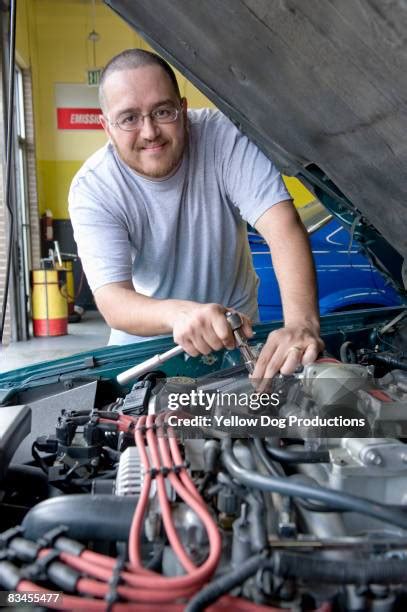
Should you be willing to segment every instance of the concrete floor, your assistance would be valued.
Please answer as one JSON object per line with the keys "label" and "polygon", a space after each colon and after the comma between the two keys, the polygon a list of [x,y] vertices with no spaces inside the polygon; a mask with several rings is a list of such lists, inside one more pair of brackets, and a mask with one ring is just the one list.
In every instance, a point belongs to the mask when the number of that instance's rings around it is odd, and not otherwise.
{"label": "concrete floor", "polygon": [[110,329],[97,311],[87,311],[83,316],[81,322],[68,325],[68,335],[55,337],[33,338],[25,342],[11,343],[8,347],[0,347],[0,372],[4,372],[35,363],[51,360],[102,347],[107,345]]}

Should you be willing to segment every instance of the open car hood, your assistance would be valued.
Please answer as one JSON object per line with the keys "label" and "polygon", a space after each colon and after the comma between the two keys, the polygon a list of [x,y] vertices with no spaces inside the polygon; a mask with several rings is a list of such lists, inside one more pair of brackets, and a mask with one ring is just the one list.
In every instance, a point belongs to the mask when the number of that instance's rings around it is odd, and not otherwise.
{"label": "open car hood", "polygon": [[105,0],[107,4],[126,20],[162,55],[181,71],[275,161],[281,171],[313,185],[317,196],[352,230],[374,262],[398,287],[402,288],[401,265],[407,254],[407,235],[403,221],[406,217],[407,149],[404,136],[407,132],[406,94],[407,90],[407,13],[404,0],[325,0],[316,4],[299,0],[231,0],[195,2],[184,0],[137,0]]}

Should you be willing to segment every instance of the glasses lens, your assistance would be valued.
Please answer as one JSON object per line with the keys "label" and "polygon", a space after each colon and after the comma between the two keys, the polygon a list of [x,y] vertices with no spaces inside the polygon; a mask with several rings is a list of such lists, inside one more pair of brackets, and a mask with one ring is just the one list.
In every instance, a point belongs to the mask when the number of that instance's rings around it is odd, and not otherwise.
{"label": "glasses lens", "polygon": [[146,117],[150,117],[153,122],[157,124],[164,124],[173,122],[177,119],[179,112],[178,108],[165,106],[155,109],[150,113],[146,115],[139,113],[130,113],[119,118],[117,124],[119,128],[125,131],[132,131],[141,128],[143,119]]}
{"label": "glasses lens", "polygon": [[125,115],[117,121],[118,126],[123,130],[127,131],[131,131],[137,129],[141,124],[141,113],[135,113],[133,114]]}
{"label": "glasses lens", "polygon": [[171,107],[160,107],[152,111],[150,115],[153,120],[157,123],[169,123],[175,121],[177,117],[178,113],[178,109]]}

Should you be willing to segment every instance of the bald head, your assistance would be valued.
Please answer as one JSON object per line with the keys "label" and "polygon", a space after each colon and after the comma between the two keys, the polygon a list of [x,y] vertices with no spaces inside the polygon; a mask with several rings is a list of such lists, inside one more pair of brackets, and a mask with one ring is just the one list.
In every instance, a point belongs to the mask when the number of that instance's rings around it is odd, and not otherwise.
{"label": "bald head", "polygon": [[112,58],[105,67],[102,73],[99,88],[99,102],[102,110],[106,115],[107,111],[107,82],[110,76],[117,72],[135,69],[146,66],[159,66],[167,75],[170,79],[175,91],[177,98],[181,100],[181,97],[176,77],[174,72],[168,63],[156,54],[137,48],[126,50]]}

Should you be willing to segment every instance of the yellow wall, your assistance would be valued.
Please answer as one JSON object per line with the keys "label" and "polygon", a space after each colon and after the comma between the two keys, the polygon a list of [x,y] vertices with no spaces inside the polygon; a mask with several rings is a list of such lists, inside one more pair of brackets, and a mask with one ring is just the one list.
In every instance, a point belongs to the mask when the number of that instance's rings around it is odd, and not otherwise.
{"label": "yellow wall", "polygon": [[[96,66],[101,67],[114,55],[127,48],[138,47],[149,49],[148,44],[100,0],[96,1],[95,20],[93,22],[92,1],[76,0],[19,0],[17,23],[17,58],[23,67],[31,66],[33,81],[34,111],[36,137],[37,177],[40,212],[50,208],[55,218],[68,218],[67,199],[69,185],[73,176],[87,157],[105,143],[104,132],[96,130],[57,130],[56,121],[55,83],[86,84],[86,69],[93,67],[93,47],[87,36],[94,28],[100,35],[100,39],[96,44]],[[188,98],[189,106],[193,108],[214,105],[181,75],[177,73],[181,93]],[[298,203],[302,204],[313,197],[293,179],[289,179],[289,187],[294,195],[298,196]]]}
{"label": "yellow wall", "polygon": [[294,203],[297,208],[300,208],[308,204],[312,201],[315,200],[315,196],[296,178],[292,177],[283,176],[285,184],[287,189],[290,193],[294,201]]}
{"label": "yellow wall", "polygon": [[[86,69],[93,67],[93,45],[86,39],[93,28],[100,34],[100,40],[96,44],[96,64],[100,68],[114,55],[127,48],[138,47],[149,49],[148,45],[122,20],[99,0],[96,4],[95,19],[93,23],[92,3],[79,0],[20,0],[18,4],[17,33],[17,60],[24,67],[31,66],[33,81],[34,111],[36,134],[37,173],[40,211],[50,208],[55,218],[67,218],[67,197],[70,181],[85,159],[105,143],[104,132],[97,130],[58,130],[56,124],[55,83],[86,84]],[[190,107],[214,106],[181,75],[177,72],[181,93],[188,95]]]}
{"label": "yellow wall", "polygon": [[16,60],[21,68],[28,68],[30,64],[29,31],[27,9],[27,0],[19,0],[17,4],[16,38]]}

